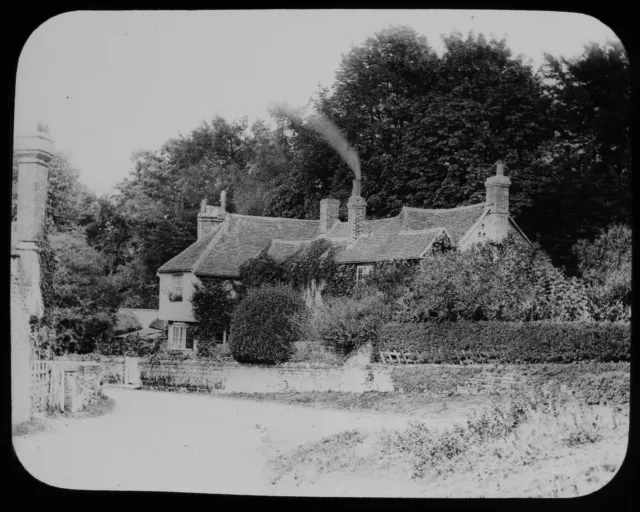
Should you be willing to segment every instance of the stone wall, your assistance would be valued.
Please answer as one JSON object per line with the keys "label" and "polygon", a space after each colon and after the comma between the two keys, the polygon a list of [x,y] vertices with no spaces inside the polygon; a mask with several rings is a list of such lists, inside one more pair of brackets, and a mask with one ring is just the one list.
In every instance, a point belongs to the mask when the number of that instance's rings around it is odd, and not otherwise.
{"label": "stone wall", "polygon": [[181,389],[228,393],[233,392],[258,393],[296,391],[333,391],[354,392],[377,391],[393,391],[389,368],[315,368],[283,367],[260,367],[237,365],[216,365],[195,361],[185,361],[180,363],[168,362],[155,363],[139,362],[140,374],[143,387],[166,389]]}
{"label": "stone wall", "polygon": [[92,354],[87,355],[67,355],[56,357],[55,360],[61,363],[74,363],[83,362],[98,363],[102,370],[101,377],[103,384],[124,384],[125,358],[120,356],[104,356]]}
{"label": "stone wall", "polygon": [[102,387],[102,368],[99,363],[91,362],[57,362],[61,370],[64,374],[64,405],[65,409],[74,412],[84,409],[88,405],[95,401],[101,395]]}

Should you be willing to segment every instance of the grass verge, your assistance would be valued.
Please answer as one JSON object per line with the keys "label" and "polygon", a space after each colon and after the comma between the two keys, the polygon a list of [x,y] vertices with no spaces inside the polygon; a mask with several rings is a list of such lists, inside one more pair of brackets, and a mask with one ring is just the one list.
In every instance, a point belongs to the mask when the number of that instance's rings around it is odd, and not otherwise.
{"label": "grass verge", "polygon": [[439,496],[472,496],[552,496],[581,494],[595,490],[613,476],[623,459],[628,433],[628,413],[612,407],[588,405],[574,399],[539,393],[515,397],[505,402],[492,404],[452,428],[435,429],[420,421],[413,421],[404,429],[371,433],[357,430],[341,433],[301,447],[269,461],[273,477],[272,483],[312,484],[332,474],[342,473],[345,481],[351,476],[367,473],[374,482],[377,474],[381,483],[389,475],[400,475],[405,479],[420,483],[420,492],[428,490]]}

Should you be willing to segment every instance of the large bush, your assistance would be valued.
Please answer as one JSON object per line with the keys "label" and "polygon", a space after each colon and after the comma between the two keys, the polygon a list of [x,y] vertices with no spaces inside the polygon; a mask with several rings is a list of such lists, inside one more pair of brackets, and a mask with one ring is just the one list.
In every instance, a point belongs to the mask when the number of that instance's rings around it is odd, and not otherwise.
{"label": "large bush", "polygon": [[490,362],[509,363],[569,363],[587,361],[630,361],[631,331],[628,323],[565,322],[463,322],[454,322],[411,324],[385,324],[380,333],[380,350],[393,350],[413,352],[419,354],[419,361],[425,363],[486,363]]}
{"label": "large bush", "polygon": [[417,273],[400,300],[396,320],[406,322],[480,320],[522,321],[527,320],[555,320],[564,321],[589,319],[588,297],[583,286],[575,279],[569,279],[558,269],[553,266],[548,256],[538,246],[523,243],[511,235],[501,242],[491,241],[473,245],[467,252],[454,251],[431,255],[423,261],[422,271]]}
{"label": "large bush", "polygon": [[293,350],[292,343],[299,340],[302,334],[300,326],[304,322],[299,319],[309,314],[300,292],[283,285],[268,285],[258,288],[250,289],[238,305],[232,316],[229,347],[234,359],[240,362],[250,363],[273,364],[287,361],[290,357]]}
{"label": "large bush", "polygon": [[310,322],[310,331],[308,336],[312,339],[323,342],[327,346],[341,354],[346,355],[364,344],[369,343],[376,345],[380,328],[388,317],[387,310],[382,297],[376,294],[374,290],[357,287],[360,293],[352,297],[327,297],[315,312]]}

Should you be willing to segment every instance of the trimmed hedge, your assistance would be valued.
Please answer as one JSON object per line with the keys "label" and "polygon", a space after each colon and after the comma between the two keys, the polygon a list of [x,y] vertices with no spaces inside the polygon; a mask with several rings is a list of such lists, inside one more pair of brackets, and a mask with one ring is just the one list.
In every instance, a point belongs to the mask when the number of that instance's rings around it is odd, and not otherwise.
{"label": "trimmed hedge", "polygon": [[631,332],[629,323],[567,322],[563,323],[547,322],[445,322],[441,323],[401,324],[384,324],[380,334],[379,350],[393,350],[416,353],[420,363],[479,364],[492,362],[507,363],[570,363],[588,361],[607,362],[630,361]]}

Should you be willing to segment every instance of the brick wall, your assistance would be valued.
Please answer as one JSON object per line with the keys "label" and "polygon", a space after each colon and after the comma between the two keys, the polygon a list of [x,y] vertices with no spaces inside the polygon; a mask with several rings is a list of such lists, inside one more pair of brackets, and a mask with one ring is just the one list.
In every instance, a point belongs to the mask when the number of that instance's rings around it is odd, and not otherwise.
{"label": "brick wall", "polygon": [[178,363],[169,362],[153,363],[140,362],[141,379],[144,387],[167,389],[185,389],[212,392],[238,392],[253,393],[299,391],[330,391],[363,392],[371,390],[380,391],[393,391],[389,368],[337,368],[259,367],[236,365],[216,365],[195,361],[185,361]]}

